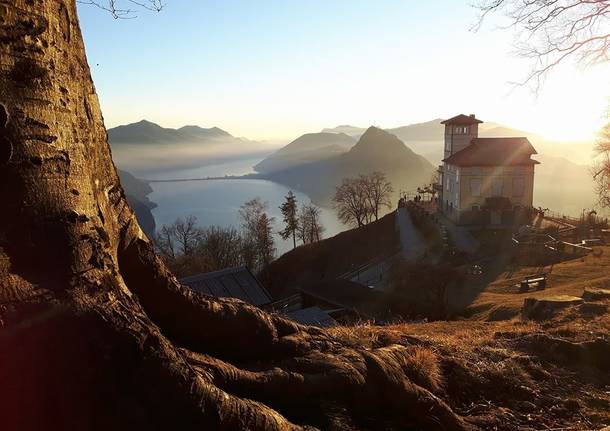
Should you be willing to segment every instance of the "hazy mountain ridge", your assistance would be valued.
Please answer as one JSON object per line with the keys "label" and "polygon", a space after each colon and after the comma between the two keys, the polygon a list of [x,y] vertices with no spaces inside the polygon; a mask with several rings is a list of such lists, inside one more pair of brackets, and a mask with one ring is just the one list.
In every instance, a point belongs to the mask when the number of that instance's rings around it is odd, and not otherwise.
{"label": "hazy mountain ridge", "polygon": [[160,174],[189,169],[195,169],[208,165],[223,163],[241,158],[264,157],[274,149],[263,143],[233,136],[228,132],[217,127],[206,128],[190,125],[176,129],[165,128],[146,120],[139,122],[108,129],[108,137],[113,153],[113,158],[118,167],[131,172],[140,177],[147,178],[155,178]]}
{"label": "hazy mountain ridge", "polygon": [[[479,127],[479,136],[487,137],[525,136],[530,140],[539,153],[536,157],[542,163],[536,167],[535,205],[550,208],[556,211],[576,215],[584,208],[592,207],[597,203],[594,191],[594,183],[591,177],[589,168],[592,152],[593,142],[581,141],[557,141],[549,140],[538,134],[513,128],[494,122],[484,122]],[[444,125],[440,124],[441,119],[436,119],[426,122],[418,123],[386,130],[404,142],[407,147],[419,156],[436,165],[440,164],[443,156]],[[349,125],[342,125],[334,128],[325,128],[322,133],[340,133],[359,138],[367,129]],[[289,174],[275,175],[285,181]]]}
{"label": "hazy mountain ridge", "polygon": [[414,152],[395,136],[375,127],[370,127],[350,150],[342,154],[320,161],[296,166],[292,168],[263,175],[261,177],[292,187],[305,193],[318,203],[322,205],[329,205],[334,194],[336,186],[345,178],[378,171],[385,173],[394,186],[396,196],[399,190],[407,190],[428,182],[434,170],[434,166],[423,157]]}
{"label": "hazy mountain ridge", "polygon": [[[390,157],[385,160],[378,150],[366,155],[354,156],[359,150],[349,155],[351,149],[355,149],[357,140],[365,132],[364,128],[346,125],[325,129],[321,132],[305,134],[275,152],[255,141],[234,137],[229,133],[216,127],[185,126],[178,129],[164,128],[147,120],[108,130],[115,161],[119,167],[144,178],[152,178],[159,173],[183,169],[191,169],[241,158],[266,157],[254,167],[262,176],[305,192],[318,202],[328,205],[335,186],[344,177],[377,170],[401,171],[395,162],[402,157]],[[596,202],[594,187],[587,164],[594,142],[564,142],[550,141],[539,135],[493,122],[486,122],[480,125],[479,135],[483,137],[526,136],[540,153],[537,157],[542,163],[536,167],[535,205],[570,214],[577,214],[584,207],[593,207]],[[429,121],[385,130],[405,143],[404,148],[413,155],[409,159],[424,159],[426,164],[439,165],[442,159],[444,127],[439,118]],[[403,174],[394,176],[395,189],[411,190],[429,181],[429,176],[421,178],[421,184],[414,184]],[[354,165],[348,169],[349,162]]]}
{"label": "hazy mountain ridge", "polygon": [[234,138],[231,134],[217,127],[208,128],[204,128],[197,126],[184,126],[178,129],[169,128],[165,128],[146,120],[143,120],[139,122],[108,129],[108,138],[111,145],[126,143],[145,144],[168,144],[178,142],[184,142],[207,141],[211,139],[219,139]]}
{"label": "hazy mountain ridge", "polygon": [[[588,164],[591,160],[593,148],[593,141],[579,140],[558,140],[548,139],[539,134],[517,129],[495,122],[485,122],[479,125],[479,136],[484,137],[498,137],[523,136],[528,138],[539,152],[555,157],[562,157],[580,164]],[[395,135],[416,152],[426,157],[434,164],[438,164],[442,159],[443,153],[444,125],[440,124],[442,119],[438,118],[429,121],[392,128],[384,129]],[[349,132],[350,136],[358,137],[367,129],[360,127],[343,125],[332,128],[327,128],[322,131],[330,133]]]}
{"label": "hazy mountain ridge", "polygon": [[300,165],[326,159],[346,152],[357,143],[355,139],[343,133],[339,133],[322,132],[304,134],[272,154],[253,167],[256,171],[262,173],[269,173],[288,169]]}

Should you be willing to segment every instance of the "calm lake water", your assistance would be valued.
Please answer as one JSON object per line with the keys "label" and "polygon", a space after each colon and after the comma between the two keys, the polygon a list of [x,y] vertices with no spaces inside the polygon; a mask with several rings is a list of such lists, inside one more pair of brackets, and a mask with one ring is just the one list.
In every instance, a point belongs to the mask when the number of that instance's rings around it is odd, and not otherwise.
{"label": "calm lake water", "polygon": [[[157,203],[158,207],[152,210],[158,229],[164,224],[170,224],[178,218],[193,215],[197,217],[198,223],[201,227],[213,225],[239,227],[239,208],[247,201],[257,197],[268,203],[268,215],[275,217],[274,229],[278,231],[282,229],[282,218],[279,208],[289,190],[284,186],[270,181],[249,179],[241,180],[226,180],[222,180],[151,183],[154,192],[149,196],[151,200]],[[198,178],[210,176],[241,175],[252,172],[252,166],[261,159],[250,159],[193,169],[170,172],[165,172],[160,176],[153,174],[147,175],[147,179],[192,178]],[[329,237],[347,229],[338,220],[334,211],[327,208],[321,208],[321,219],[326,230],[323,237]],[[276,234],[276,246],[280,255],[292,249],[292,242],[283,240]],[[309,203],[310,199],[302,193],[294,191],[299,203]]]}

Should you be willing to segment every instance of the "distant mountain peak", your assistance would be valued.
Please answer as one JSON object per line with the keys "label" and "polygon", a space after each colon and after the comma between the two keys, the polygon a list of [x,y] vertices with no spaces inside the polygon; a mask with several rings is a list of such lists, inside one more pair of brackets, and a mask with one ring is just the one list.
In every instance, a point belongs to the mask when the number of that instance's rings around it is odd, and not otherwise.
{"label": "distant mountain peak", "polygon": [[379,151],[381,146],[384,150],[399,147],[406,148],[403,142],[393,134],[375,126],[370,126],[362,135],[356,145],[351,149],[354,151],[362,150],[364,148],[374,148]]}
{"label": "distant mountain peak", "polygon": [[190,125],[184,126],[178,129],[169,128],[165,128],[153,122],[143,119],[141,121],[108,129],[108,134],[111,144],[122,143],[139,143],[143,144],[150,143],[165,144],[185,142],[189,143],[210,141],[225,138],[230,139],[234,139],[232,135],[225,131],[217,127],[205,128],[195,125]]}
{"label": "distant mountain peak", "polygon": [[197,135],[205,135],[211,137],[231,137],[232,135],[224,130],[217,127],[205,128],[195,125],[188,125],[180,128],[178,131]]}
{"label": "distant mountain peak", "polygon": [[325,132],[319,132],[315,133],[307,133],[299,137],[258,163],[255,168],[258,172],[265,173],[287,169],[304,163],[308,163],[331,157],[348,151],[355,143],[355,139],[343,133]]}
{"label": "distant mountain peak", "polygon": [[159,129],[163,129],[163,127],[158,124],[145,119],[143,119],[135,123],[128,124],[123,126],[118,126],[121,127],[145,127]]}

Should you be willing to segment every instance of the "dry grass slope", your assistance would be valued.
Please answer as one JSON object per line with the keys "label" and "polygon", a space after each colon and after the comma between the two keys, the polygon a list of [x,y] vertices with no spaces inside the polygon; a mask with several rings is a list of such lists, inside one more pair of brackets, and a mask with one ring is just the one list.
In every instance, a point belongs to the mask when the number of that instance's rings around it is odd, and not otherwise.
{"label": "dry grass slope", "polygon": [[[551,266],[541,267],[518,267],[508,270],[504,269],[491,280],[482,280],[487,286],[481,287],[481,282],[474,277],[464,283],[466,287],[459,294],[474,298],[466,313],[472,318],[483,320],[500,320],[518,315],[524,302],[525,298],[541,298],[560,295],[581,296],[585,287],[590,288],[602,288],[610,286],[610,246],[596,247],[596,252],[580,258],[559,263]],[[547,273],[547,287],[543,290],[534,290],[527,292],[520,292],[517,285],[525,276],[542,272]]]}
{"label": "dry grass slope", "polygon": [[515,320],[495,322],[471,321],[440,321],[428,323],[405,323],[382,327],[366,324],[350,328],[334,328],[330,332],[349,343],[360,343],[370,349],[397,343],[408,347],[402,363],[404,371],[414,382],[439,396],[455,411],[467,418],[470,423],[483,429],[500,430],[528,430],[551,429],[580,430],[599,429],[610,424],[610,315],[606,312],[610,302],[606,299],[594,302],[597,312],[591,313],[587,307],[578,306],[566,309],[550,320],[541,322]]}

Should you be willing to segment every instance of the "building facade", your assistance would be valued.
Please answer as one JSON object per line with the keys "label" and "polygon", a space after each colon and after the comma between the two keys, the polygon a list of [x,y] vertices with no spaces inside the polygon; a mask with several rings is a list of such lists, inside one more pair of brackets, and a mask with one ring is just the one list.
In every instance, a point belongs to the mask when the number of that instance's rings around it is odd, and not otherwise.
{"label": "building facade", "polygon": [[533,205],[534,175],[534,166],[539,163],[530,157],[537,152],[526,137],[478,138],[478,125],[483,122],[473,116],[459,115],[441,123],[445,125],[444,156],[443,164],[439,169],[439,210],[458,225],[512,225],[524,219]]}

